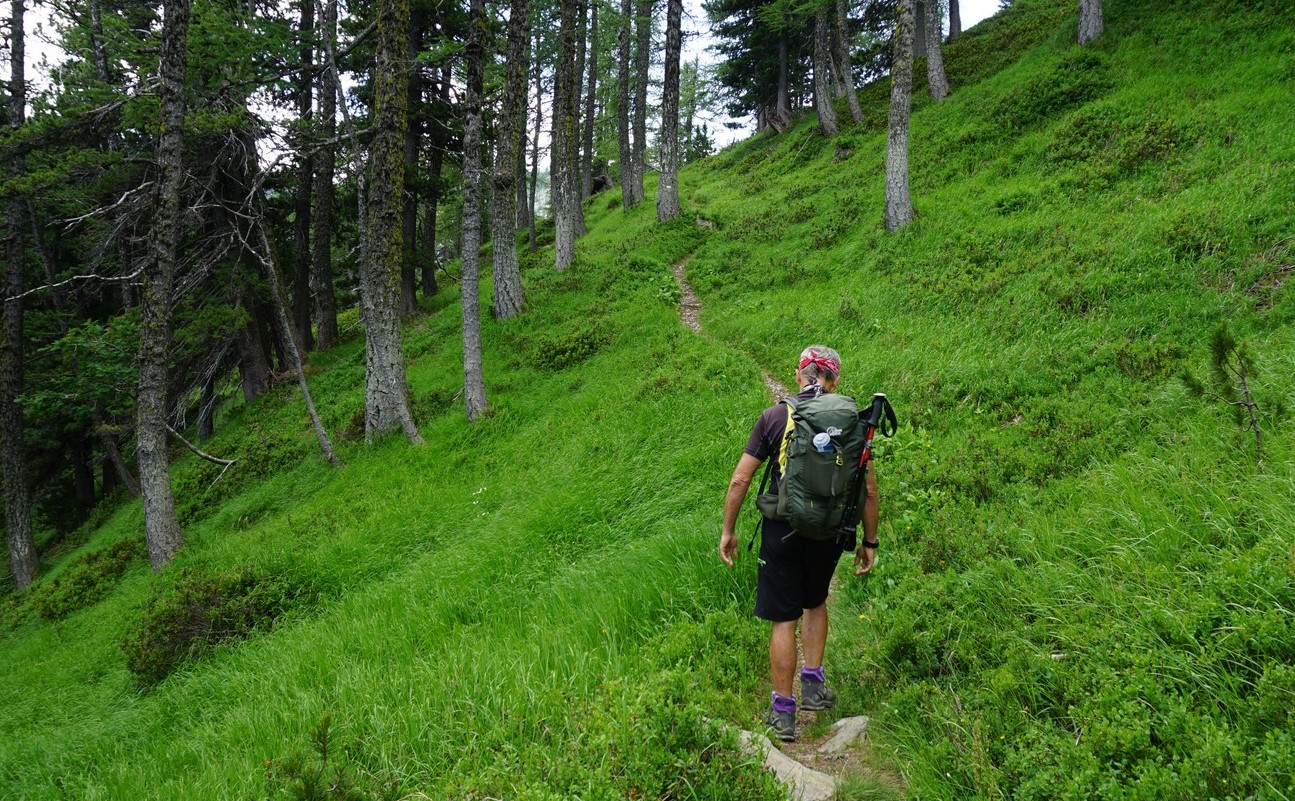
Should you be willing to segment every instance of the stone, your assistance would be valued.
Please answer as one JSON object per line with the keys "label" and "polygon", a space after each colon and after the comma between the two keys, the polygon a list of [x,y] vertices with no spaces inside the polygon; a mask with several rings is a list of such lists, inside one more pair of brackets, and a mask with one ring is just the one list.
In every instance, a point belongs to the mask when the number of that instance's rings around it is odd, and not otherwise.
{"label": "stone", "polygon": [[739,735],[745,752],[763,757],[765,767],[773,771],[786,788],[788,801],[830,801],[834,796],[836,788],[836,781],[833,777],[821,772],[813,770],[792,759],[773,746],[768,737],[742,730]]}
{"label": "stone", "polygon": [[833,736],[819,748],[819,754],[832,755],[839,754],[843,752],[865,735],[869,720],[866,715],[839,719],[833,726]]}

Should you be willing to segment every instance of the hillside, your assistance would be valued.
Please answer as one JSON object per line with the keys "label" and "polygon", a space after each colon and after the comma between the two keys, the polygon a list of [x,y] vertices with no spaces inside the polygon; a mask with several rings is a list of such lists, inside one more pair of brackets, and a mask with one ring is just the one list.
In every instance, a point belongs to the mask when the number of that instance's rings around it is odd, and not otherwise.
{"label": "hillside", "polygon": [[[752,727],[768,698],[767,629],[750,618],[756,561],[743,548],[732,572],[715,555],[723,490],[753,421],[769,400],[760,373],[788,380],[800,347],[823,340],[844,353],[843,392],[888,392],[904,426],[879,454],[883,544],[877,569],[863,582],[841,576],[826,664],[844,715],[872,715],[865,771],[842,791],[845,798],[1289,798],[1295,796],[1295,472],[1289,411],[1295,389],[1294,106],[1295,28],[1277,3],[1108,2],[1105,38],[1078,51],[1071,2],[1020,0],[948,49],[953,95],[938,106],[919,96],[912,121],[914,225],[892,236],[880,224],[886,86],[863,89],[869,119],[829,142],[808,118],[781,136],[760,135],[689,167],[680,178],[689,219],[661,227],[650,202],[626,215],[609,193],[591,200],[575,266],[557,275],[546,251],[524,257],[528,313],[510,322],[483,321],[491,416],[471,428],[462,417],[458,290],[434,297],[404,333],[422,447],[360,441],[364,352],[353,311],[342,346],[313,359],[311,387],[347,467],[333,470],[317,456],[302,402],[290,387],[224,415],[205,451],[240,461],[228,471],[178,452],[173,475],[189,545],[164,573],[154,576],[139,552],[139,503],[113,503],[50,558],[34,590],[0,607],[0,798],[617,798],[780,799],[782,793],[719,724]],[[1263,452],[1224,402],[1192,393],[1179,376],[1186,369],[1212,388],[1211,343],[1223,322],[1250,360],[1249,385],[1262,416]],[[701,298],[702,337],[680,325],[671,266],[690,254],[686,276]],[[199,624],[223,641],[193,654],[181,634]]]}

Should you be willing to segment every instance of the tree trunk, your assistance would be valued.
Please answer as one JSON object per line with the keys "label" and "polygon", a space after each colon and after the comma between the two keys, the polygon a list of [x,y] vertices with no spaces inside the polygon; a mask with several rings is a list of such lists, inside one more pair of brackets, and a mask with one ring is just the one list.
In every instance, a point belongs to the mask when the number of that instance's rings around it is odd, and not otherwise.
{"label": "tree trunk", "polygon": [[576,0],[562,0],[560,8],[559,46],[554,89],[554,112],[550,158],[552,203],[555,228],[555,269],[562,271],[574,261],[574,248],[578,230],[575,213],[579,208],[577,161],[572,157],[577,152],[578,113],[580,74],[575,70],[576,62],[579,4]]}
{"label": "tree trunk", "polygon": [[181,190],[184,179],[183,150],[183,128],[185,112],[186,45],[190,11],[189,0],[163,0],[164,17],[160,62],[160,133],[158,149],[157,203],[151,236],[151,254],[142,280],[137,437],[137,445],[147,548],[151,566],[156,571],[167,565],[185,542],[175,511],[170,479],[166,421],[172,297],[181,225]]}
{"label": "tree trunk", "polygon": [[210,439],[214,434],[214,415],[216,399],[215,384],[219,365],[213,365],[213,369],[203,381],[200,393],[197,427],[197,437],[200,442]]}
{"label": "tree trunk", "polygon": [[836,136],[839,130],[833,101],[829,46],[828,15],[826,8],[820,8],[814,15],[813,69],[814,73],[814,100],[819,122],[819,132],[826,137]]}
{"label": "tree trunk", "polygon": [[586,201],[592,194],[593,179],[592,170],[594,144],[597,79],[599,56],[598,14],[599,0],[590,0],[591,9],[589,28],[589,46],[586,58],[587,78],[587,88],[584,106],[580,172],[581,178],[581,198]]}
{"label": "tree trunk", "polygon": [[617,98],[617,118],[622,206],[624,210],[629,210],[634,204],[633,194],[634,176],[634,158],[631,140],[631,117],[630,102],[633,79],[631,72],[631,50],[632,0],[621,0],[621,18],[618,36],[618,75]]}
{"label": "tree trunk", "polygon": [[[320,134],[326,144],[316,155],[314,197],[315,210],[312,249],[313,274],[312,279],[316,308],[318,347],[324,351],[336,345],[339,337],[336,302],[333,283],[333,267],[331,251],[336,157],[336,146],[333,142],[337,133],[337,76],[330,59],[325,58],[320,74],[319,94]],[[329,42],[335,39],[337,28],[337,0],[326,0],[321,13],[321,36]]]}
{"label": "tree trunk", "polygon": [[959,38],[961,34],[961,26],[959,0],[948,0],[950,26],[948,41],[952,42]]}
{"label": "tree trunk", "polygon": [[888,231],[895,231],[909,224],[914,216],[909,190],[908,159],[908,134],[911,105],[913,61],[913,27],[914,21],[912,0],[899,0],[892,77],[891,106],[889,116],[886,163],[885,206],[885,220]]}
{"label": "tree trunk", "polygon": [[[7,239],[8,261],[5,285],[3,346],[0,350],[0,465],[3,475],[10,564],[15,586],[19,591],[28,587],[37,574],[39,559],[31,526],[29,488],[26,473],[23,409],[18,399],[24,390],[24,308],[20,296],[23,292],[25,264],[25,197],[15,192],[8,201]],[[25,80],[25,0],[12,0],[10,26],[9,126],[12,133],[21,128],[25,120],[26,87]],[[16,178],[25,171],[24,159],[18,155],[9,164],[9,175]]]}
{"label": "tree trunk", "polygon": [[[425,205],[423,239],[424,258],[422,268],[422,288],[424,296],[431,296],[439,291],[436,274],[439,258],[437,252],[438,210],[441,193],[443,160],[445,147],[438,123],[430,112],[425,121],[430,151],[427,200]],[[448,90],[450,79],[450,67],[448,63],[442,66],[440,75],[435,84],[431,106],[439,111],[447,104]]]}
{"label": "tree trunk", "polygon": [[267,391],[270,385],[272,371],[268,354],[268,348],[264,338],[262,315],[259,308],[260,304],[250,297],[248,288],[240,288],[240,299],[236,302],[248,312],[249,319],[236,335],[235,342],[241,388],[245,402],[249,403]]}
{"label": "tree trunk", "polygon": [[408,390],[401,341],[399,306],[403,248],[399,219],[404,187],[404,136],[407,124],[407,57],[410,15],[410,0],[379,0],[377,30],[378,41],[374,66],[373,135],[370,151],[371,179],[365,222],[368,232],[366,253],[361,256],[361,309],[366,331],[366,372],[365,429],[368,442],[399,427],[413,443],[422,443],[408,406]]}
{"label": "tree trunk", "polygon": [[777,95],[774,115],[777,120],[776,129],[780,131],[788,124],[791,118],[789,79],[789,46],[785,33],[779,33],[779,57]]}
{"label": "tree trunk", "polygon": [[[314,158],[303,153],[298,154],[298,177],[295,204],[293,267],[295,271],[292,298],[294,333],[297,346],[304,354],[313,348],[311,321],[311,296],[310,285],[312,266],[310,247],[312,193]],[[301,0],[300,23],[301,48],[300,55],[300,74],[296,81],[298,121],[302,143],[308,138],[313,122],[312,72],[314,59],[311,41],[314,34],[314,0]]]}
{"label": "tree trunk", "polygon": [[658,138],[660,157],[660,175],[657,198],[657,220],[663,222],[675,219],[680,215],[680,202],[678,188],[679,154],[679,109],[682,0],[667,0],[666,40],[662,102],[662,120]]}
{"label": "tree trunk", "polygon": [[[927,0],[910,0],[914,5],[914,22],[915,26],[914,43],[914,59],[925,55],[927,38],[926,11]],[[938,0],[930,0],[930,2],[938,2]]]}
{"label": "tree trunk", "polygon": [[498,120],[496,155],[493,171],[493,195],[491,228],[494,274],[494,314],[499,319],[506,319],[521,313],[525,307],[515,242],[516,216],[517,153],[522,150],[527,130],[526,121],[527,65],[524,59],[529,34],[530,0],[512,0],[507,31],[506,56],[503,92]]}
{"label": "tree trunk", "polygon": [[479,305],[480,191],[482,181],[480,161],[482,120],[481,122],[486,20],[485,0],[471,0],[469,34],[465,53],[467,64],[463,145],[463,169],[464,183],[461,300],[463,330],[464,394],[468,421],[474,422],[489,409],[484,381]]}
{"label": "tree trunk", "polygon": [[649,80],[652,18],[654,0],[636,0],[636,79],[633,115],[633,130],[634,178],[632,201],[635,206],[644,200],[644,182],[647,169],[646,160],[646,119],[647,93]]}
{"label": "tree trunk", "polygon": [[110,430],[103,422],[96,411],[93,418],[93,427],[97,430],[100,441],[112,469],[110,472],[107,463],[104,468],[103,491],[105,497],[115,486],[111,487],[108,477],[111,472],[132,495],[138,497],[141,493],[141,488],[139,482],[129,469],[122,456],[115,438]]}
{"label": "tree trunk", "polygon": [[1101,0],[1080,0],[1079,9],[1078,42],[1080,46],[1085,46],[1100,37],[1104,30],[1104,26]]}
{"label": "tree trunk", "polygon": [[539,56],[541,32],[537,27],[534,50],[536,118],[532,142],[532,156],[528,186],[528,244],[530,252],[534,253],[538,250],[537,233],[537,219],[536,198],[538,183],[538,170],[541,152],[540,143],[543,121],[543,76],[542,61]]}
{"label": "tree trunk", "polygon": [[73,474],[74,494],[78,504],[87,510],[95,504],[95,484],[93,466],[91,461],[92,449],[91,440],[83,436],[73,438],[71,445],[71,463]]}
{"label": "tree trunk", "polygon": [[416,114],[422,100],[421,71],[416,67],[418,54],[421,50],[426,14],[421,7],[411,11],[412,23],[407,52],[407,62],[410,66],[406,91],[407,114],[409,119],[404,136],[404,193],[402,197],[402,251],[401,314],[406,315],[417,312],[418,258],[417,236],[419,127],[416,121]]}
{"label": "tree trunk", "polygon": [[941,101],[951,93],[942,58],[941,29],[938,0],[928,0],[925,4],[926,26],[928,34],[924,44],[927,62],[928,85],[933,101]]}
{"label": "tree trunk", "polygon": [[834,41],[836,48],[835,62],[838,67],[837,71],[846,88],[846,97],[852,120],[856,125],[862,123],[862,113],[854,80],[849,34],[849,23],[847,5],[847,0],[834,0],[836,34]]}

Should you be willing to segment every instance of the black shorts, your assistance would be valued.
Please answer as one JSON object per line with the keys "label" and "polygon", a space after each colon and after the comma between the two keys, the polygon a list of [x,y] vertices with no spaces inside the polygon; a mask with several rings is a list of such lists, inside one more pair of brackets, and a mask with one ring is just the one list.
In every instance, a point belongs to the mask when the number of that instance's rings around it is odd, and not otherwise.
{"label": "black shorts", "polygon": [[786,523],[766,519],[762,527],[755,616],[774,622],[785,622],[800,619],[803,610],[816,608],[826,602],[832,577],[843,550],[839,542],[810,540],[791,533]]}

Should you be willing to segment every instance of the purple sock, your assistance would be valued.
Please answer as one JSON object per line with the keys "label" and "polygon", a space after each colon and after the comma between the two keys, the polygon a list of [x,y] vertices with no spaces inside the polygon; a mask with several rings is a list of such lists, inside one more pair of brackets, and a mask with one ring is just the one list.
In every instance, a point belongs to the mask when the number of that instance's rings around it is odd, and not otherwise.
{"label": "purple sock", "polygon": [[825,682],[825,677],[824,668],[821,666],[813,669],[807,668],[802,668],[801,675],[802,682],[808,680],[823,683]]}
{"label": "purple sock", "polygon": [[797,708],[795,696],[788,697],[780,695],[776,691],[772,693],[772,706],[774,711],[782,713],[789,712],[794,713]]}

